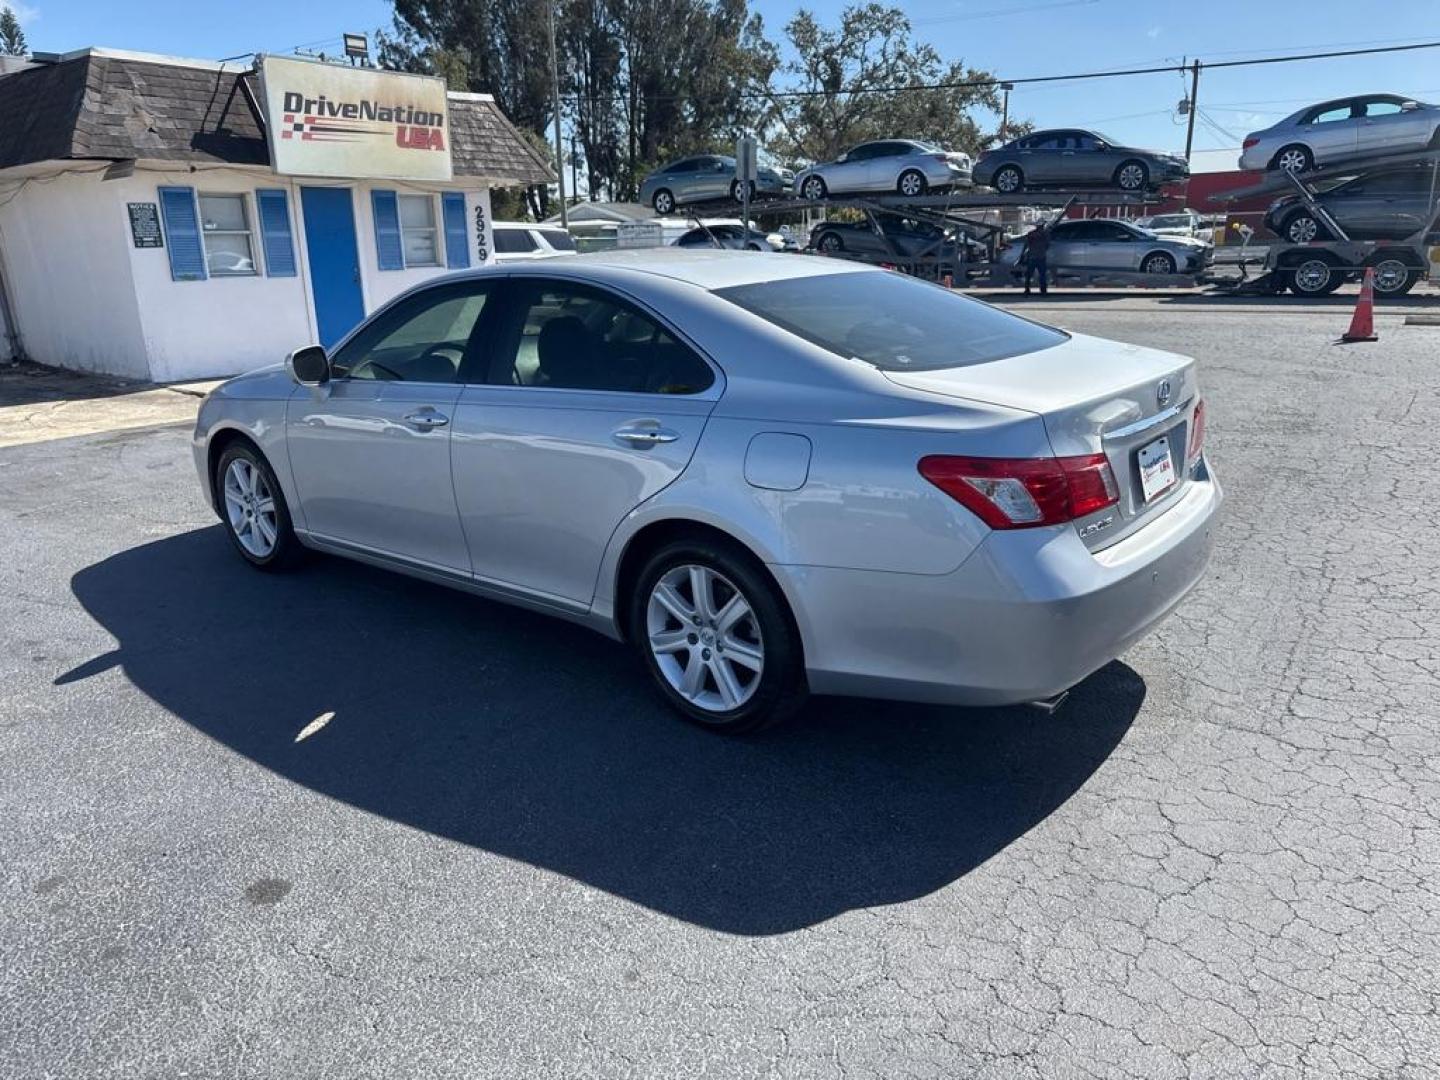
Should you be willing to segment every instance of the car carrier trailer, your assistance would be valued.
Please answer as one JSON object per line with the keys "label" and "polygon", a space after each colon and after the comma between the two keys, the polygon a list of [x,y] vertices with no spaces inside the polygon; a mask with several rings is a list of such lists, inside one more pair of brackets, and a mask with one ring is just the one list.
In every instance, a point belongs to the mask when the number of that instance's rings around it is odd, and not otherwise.
{"label": "car carrier trailer", "polygon": [[[1378,296],[1402,296],[1418,283],[1434,275],[1430,251],[1440,235],[1440,152],[1428,152],[1382,156],[1298,174],[1282,170],[1259,184],[1212,198],[1213,202],[1226,203],[1271,193],[1296,193],[1309,212],[1323,225],[1330,237],[1301,243],[1282,241],[1269,245],[1256,261],[1241,259],[1231,274],[1216,268],[1209,278],[1210,283],[1225,291],[1247,294],[1278,294],[1288,289],[1296,295],[1312,297],[1330,294],[1346,282],[1359,279],[1369,267],[1375,270],[1374,288]],[[1421,228],[1402,240],[1355,240],[1323,206],[1317,185],[1408,165],[1429,166],[1432,178],[1430,207]]]}

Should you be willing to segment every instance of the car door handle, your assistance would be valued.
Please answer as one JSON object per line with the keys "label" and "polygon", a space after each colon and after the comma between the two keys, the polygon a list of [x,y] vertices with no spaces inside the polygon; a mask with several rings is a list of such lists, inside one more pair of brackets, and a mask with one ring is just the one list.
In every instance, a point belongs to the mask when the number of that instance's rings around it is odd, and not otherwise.
{"label": "car door handle", "polygon": [[613,432],[613,437],[618,441],[636,446],[648,446],[675,442],[679,437],[677,432],[662,428],[645,428],[623,427]]}
{"label": "car door handle", "polygon": [[441,413],[431,410],[427,410],[409,414],[404,418],[406,423],[423,431],[445,426],[449,423],[449,418]]}

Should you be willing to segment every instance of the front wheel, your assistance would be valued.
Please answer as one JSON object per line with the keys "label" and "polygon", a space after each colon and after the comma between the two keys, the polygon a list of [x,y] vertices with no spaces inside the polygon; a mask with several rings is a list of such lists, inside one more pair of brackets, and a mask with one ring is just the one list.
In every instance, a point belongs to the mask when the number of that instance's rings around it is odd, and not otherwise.
{"label": "front wheel", "polygon": [[1319,239],[1328,239],[1328,233],[1314,216],[1308,212],[1301,212],[1291,217],[1284,226],[1284,238],[1291,243],[1309,243]]}
{"label": "front wheel", "polygon": [[236,441],[224,450],[216,467],[215,484],[220,512],[232,545],[251,566],[265,571],[287,569],[299,561],[304,551],[295,535],[283,492],[268,462],[248,443]]}
{"label": "front wheel", "polygon": [[821,236],[816,246],[821,253],[832,254],[841,252],[844,246],[841,237],[833,232],[825,232]]}
{"label": "front wheel", "polygon": [[739,734],[759,730],[787,717],[802,704],[807,694],[799,637],[779,589],[754,559],[727,544],[698,538],[671,542],[655,552],[640,574],[630,610],[629,636],[665,701],[693,722],[720,733]]}
{"label": "front wheel", "polygon": [[[732,201],[739,203],[745,200],[746,195],[745,188],[743,188],[739,179],[731,181],[731,195]],[[755,200],[757,190],[755,181],[745,181],[748,186],[748,198],[751,202]]]}
{"label": "front wheel", "polygon": [[661,216],[667,216],[675,210],[675,201],[672,193],[664,189],[655,192],[652,202],[653,209]]}
{"label": "front wheel", "polygon": [[1149,185],[1149,170],[1143,162],[1137,161],[1130,161],[1122,164],[1117,171],[1115,178],[1117,186],[1121,189],[1128,192],[1137,192],[1145,190]]}
{"label": "front wheel", "polygon": [[1142,271],[1147,274],[1158,275],[1173,275],[1178,271],[1175,259],[1169,254],[1162,252],[1158,252],[1147,256],[1142,265]]}
{"label": "front wheel", "polygon": [[999,193],[1008,194],[1018,192],[1024,188],[1024,179],[1023,174],[1017,166],[1007,165],[998,170],[993,177],[993,186]]}
{"label": "front wheel", "polygon": [[1285,147],[1278,152],[1273,162],[1273,167],[1280,170],[1297,173],[1309,172],[1314,166],[1314,160],[1312,152],[1305,146],[1296,144]]}
{"label": "front wheel", "polygon": [[826,196],[827,192],[826,182],[821,177],[813,175],[806,178],[801,187],[801,193],[804,199],[811,201],[823,200]]}

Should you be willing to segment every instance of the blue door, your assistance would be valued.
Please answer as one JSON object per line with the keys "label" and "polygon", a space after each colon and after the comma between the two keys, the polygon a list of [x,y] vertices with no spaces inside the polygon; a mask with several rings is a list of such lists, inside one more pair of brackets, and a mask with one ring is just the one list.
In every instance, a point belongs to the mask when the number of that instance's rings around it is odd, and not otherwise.
{"label": "blue door", "polygon": [[352,194],[348,188],[302,187],[301,194],[308,261],[320,343],[329,349],[364,318],[364,309]]}

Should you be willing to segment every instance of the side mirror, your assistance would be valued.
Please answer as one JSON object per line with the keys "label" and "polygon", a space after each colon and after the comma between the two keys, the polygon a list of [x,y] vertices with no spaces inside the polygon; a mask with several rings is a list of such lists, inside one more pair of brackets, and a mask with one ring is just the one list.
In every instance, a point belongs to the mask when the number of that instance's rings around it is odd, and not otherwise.
{"label": "side mirror", "polygon": [[1418,102],[1412,100],[1408,100],[1401,103],[1400,107],[1402,111],[1408,112],[1411,111],[1417,111],[1420,107]]}
{"label": "side mirror", "polygon": [[300,385],[313,388],[322,386],[330,382],[331,374],[329,360],[323,347],[319,345],[310,345],[294,351],[286,357],[286,369],[294,380]]}

